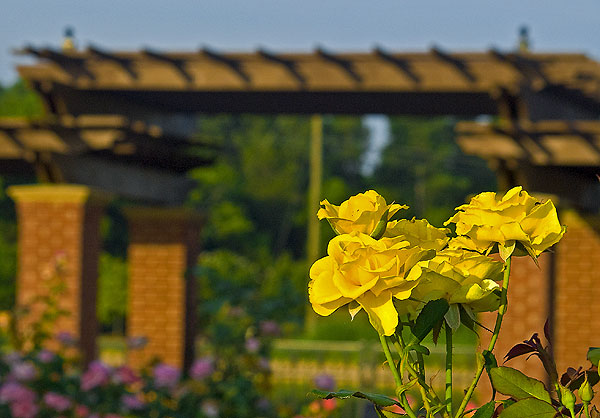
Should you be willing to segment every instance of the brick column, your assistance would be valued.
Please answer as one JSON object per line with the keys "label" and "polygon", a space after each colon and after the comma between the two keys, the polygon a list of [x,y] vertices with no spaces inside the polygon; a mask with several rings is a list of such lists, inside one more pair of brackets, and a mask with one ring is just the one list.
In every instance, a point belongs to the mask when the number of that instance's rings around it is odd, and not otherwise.
{"label": "brick column", "polygon": [[67,331],[79,339],[84,361],[89,361],[96,357],[96,340],[97,330],[96,307],[98,258],[101,245],[99,230],[99,225],[105,204],[110,200],[108,194],[96,191],[84,186],[74,185],[29,185],[10,187],[8,193],[15,201],[18,220],[18,252],[17,305],[31,307],[31,314],[19,325],[24,328],[39,315],[41,306],[31,302],[36,298],[48,292],[48,278],[53,275],[52,270],[56,264],[58,258],[62,259],[64,267],[59,274],[65,285],[65,290],[59,301],[59,306],[69,312],[68,316],[59,318],[54,328],[54,332]]}
{"label": "brick column", "polygon": [[191,269],[196,263],[199,250],[199,234],[201,223],[199,215],[194,212],[181,209],[149,208],[132,208],[125,211],[129,224],[129,290],[127,334],[131,337],[147,337],[148,343],[142,350],[133,350],[128,353],[129,363],[135,367],[142,367],[155,358],[177,367],[188,367],[193,359],[194,351],[195,286]]}
{"label": "brick column", "polygon": [[563,211],[560,215],[561,222],[567,226],[567,232],[558,246],[556,256],[555,315],[554,338],[555,355],[559,374],[565,371],[567,367],[575,367],[582,366],[587,369],[589,363],[586,359],[587,350],[589,346],[600,347],[600,216],[583,216],[574,211]]}

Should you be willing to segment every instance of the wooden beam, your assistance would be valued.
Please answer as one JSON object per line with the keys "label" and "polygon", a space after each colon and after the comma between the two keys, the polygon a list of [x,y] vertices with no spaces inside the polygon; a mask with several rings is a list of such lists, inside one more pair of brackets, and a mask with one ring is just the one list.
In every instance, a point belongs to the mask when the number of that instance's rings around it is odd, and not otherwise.
{"label": "wooden beam", "polygon": [[73,78],[77,80],[82,76],[88,77],[92,81],[96,79],[95,75],[88,70],[85,65],[86,60],[83,58],[73,56],[62,53],[62,52],[47,48],[39,49],[30,46],[26,46],[21,52],[33,55],[39,58],[50,60],[58,65]]}
{"label": "wooden beam", "polygon": [[373,52],[379,58],[387,62],[394,64],[401,72],[404,75],[411,79],[416,84],[420,83],[421,79],[413,70],[408,60],[400,58],[389,53],[385,51],[379,47],[376,47]]}
{"label": "wooden beam", "polygon": [[192,76],[185,70],[185,66],[188,60],[182,59],[177,59],[153,50],[147,49],[143,49],[142,54],[153,59],[164,62],[169,64],[178,72],[180,76],[184,78],[187,84],[193,84],[194,80]]}
{"label": "wooden beam", "polygon": [[489,51],[489,53],[492,57],[501,62],[509,64],[523,76],[525,80],[529,81],[532,86],[537,90],[541,90],[542,88],[550,83],[537,62],[526,58],[518,54],[505,54],[494,48]]}
{"label": "wooden beam", "polygon": [[129,76],[132,80],[136,80],[139,78],[137,73],[133,70],[132,63],[131,59],[122,58],[110,53],[92,45],[91,45],[86,49],[91,55],[101,59],[107,60],[115,63],[119,65]]}
{"label": "wooden beam", "polygon": [[306,84],[306,79],[299,73],[297,69],[297,65],[296,61],[285,59],[278,55],[274,54],[268,52],[263,49],[259,49],[257,52],[257,55],[264,59],[277,63],[283,66],[296,80],[301,88],[304,88]]}
{"label": "wooden beam", "polygon": [[315,55],[324,60],[328,62],[332,63],[336,65],[343,70],[357,83],[362,83],[362,78],[354,69],[352,61],[341,58],[337,55],[332,54],[325,51],[319,46],[315,51]]}
{"label": "wooden beam", "polygon": [[247,84],[251,83],[251,80],[247,73],[242,70],[241,61],[230,58],[207,47],[202,47],[200,52],[203,56],[213,61],[217,62],[226,66],[231,70]]}
{"label": "wooden beam", "polygon": [[194,185],[194,181],[180,175],[175,175],[162,171],[146,168],[136,167],[129,164],[108,161],[100,158],[92,157],[79,157],[75,158],[63,155],[52,155],[52,161],[59,167],[65,182],[85,185],[102,189],[135,200],[157,204],[180,205],[186,200],[188,193]]}
{"label": "wooden beam", "polygon": [[433,56],[442,61],[450,65],[458,71],[469,83],[473,83],[477,81],[477,79],[471,72],[465,62],[461,60],[456,58],[449,54],[444,52],[440,49],[434,45],[430,51]]}

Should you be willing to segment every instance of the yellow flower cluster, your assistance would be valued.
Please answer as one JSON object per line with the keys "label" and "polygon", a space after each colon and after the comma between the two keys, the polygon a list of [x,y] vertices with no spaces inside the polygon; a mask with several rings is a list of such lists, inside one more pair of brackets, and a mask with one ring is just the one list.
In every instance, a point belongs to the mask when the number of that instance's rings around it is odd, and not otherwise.
{"label": "yellow flower cluster", "polygon": [[428,301],[444,298],[452,305],[461,305],[469,312],[493,311],[499,307],[498,286],[505,265],[487,256],[496,244],[504,260],[512,254],[518,241],[533,258],[558,241],[564,233],[564,227],[560,226],[552,201],[540,203],[518,187],[511,190],[500,198],[494,193],[483,193],[473,198],[469,204],[458,207],[458,212],[444,224],[456,223],[457,237],[450,239],[450,229],[433,227],[425,220],[389,220],[399,209],[408,209],[405,205],[387,204],[384,198],[372,190],[353,196],[338,207],[324,200],[318,213],[319,219],[327,219],[337,234],[329,243],[326,256],[315,262],[310,270],[309,299],[316,313],[326,316],[346,304],[352,317],[361,310],[365,310],[373,327],[382,335],[392,335],[397,327],[399,314],[415,314]]}

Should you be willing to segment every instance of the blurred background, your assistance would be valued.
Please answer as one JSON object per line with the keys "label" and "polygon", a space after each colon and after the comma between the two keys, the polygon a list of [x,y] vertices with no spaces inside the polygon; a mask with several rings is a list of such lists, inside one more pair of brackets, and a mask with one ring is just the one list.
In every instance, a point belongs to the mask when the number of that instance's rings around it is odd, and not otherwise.
{"label": "blurred background", "polygon": [[[310,53],[318,48],[335,53],[368,52],[376,48],[392,52],[481,52],[582,53],[592,60],[600,59],[600,3],[595,0],[580,0],[567,5],[559,0],[503,1],[391,1],[365,2],[334,0],[322,1],[261,0],[252,2],[233,0],[189,1],[4,1],[0,10],[0,116],[38,122],[49,116],[48,108],[33,87],[18,76],[17,65],[32,65],[45,58],[41,50],[85,51],[90,45],[100,51],[216,51],[220,54],[266,50],[273,53]],[[199,112],[194,115],[194,135],[182,153],[211,161],[177,174],[193,181],[181,206],[205,215],[200,240],[202,249],[192,273],[197,285],[197,312],[199,347],[227,339],[221,331],[231,308],[242,308],[252,324],[277,323],[276,339],[268,344],[274,381],[307,388],[324,369],[344,386],[371,385],[385,387],[386,381],[359,371],[374,361],[370,341],[376,335],[364,317],[359,316],[351,324],[346,311],[316,320],[307,308],[308,268],[315,255],[323,256],[332,233],[325,224],[310,248],[307,229],[314,204],[308,197],[311,171],[310,142],[314,121],[307,114],[208,114]],[[324,113],[320,119],[323,160],[319,198],[338,204],[353,194],[374,188],[388,200],[411,206],[402,216],[424,218],[439,227],[469,195],[498,188],[497,177],[488,161],[474,155],[466,155],[457,144],[455,127],[462,119],[448,111],[448,116],[350,115]],[[100,222],[101,249],[99,258],[97,315],[101,336],[99,341],[101,358],[116,365],[125,361],[125,338],[128,327],[128,248],[132,244],[123,207],[135,201],[124,196],[111,200]],[[0,310],[9,311],[15,307],[17,267],[17,214],[13,200],[6,195],[6,187],[40,182],[39,172],[9,167],[0,162]],[[457,341],[466,366],[476,338],[467,331]],[[496,115],[469,116],[468,121],[494,122]],[[280,389],[279,398],[294,397],[298,389]]]}

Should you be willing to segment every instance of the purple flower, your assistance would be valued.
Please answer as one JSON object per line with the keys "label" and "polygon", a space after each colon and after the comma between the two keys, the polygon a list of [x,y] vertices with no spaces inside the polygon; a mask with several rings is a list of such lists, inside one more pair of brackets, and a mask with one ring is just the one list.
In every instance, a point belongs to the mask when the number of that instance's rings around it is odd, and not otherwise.
{"label": "purple flower", "polygon": [[75,346],[77,342],[74,336],[70,333],[65,331],[60,332],[56,334],[56,339],[63,345],[68,347]]}
{"label": "purple flower", "polygon": [[15,402],[10,405],[11,413],[14,418],[35,418],[40,408],[32,401],[24,401],[22,402]]}
{"label": "purple flower", "polygon": [[315,386],[319,389],[327,391],[331,391],[334,390],[335,386],[335,380],[331,375],[327,374],[322,374],[315,377],[314,382]]}
{"label": "purple flower", "polygon": [[29,402],[34,402],[36,397],[33,391],[17,382],[12,381],[8,381],[0,387],[0,403]]}
{"label": "purple flower", "polygon": [[122,396],[121,401],[124,407],[129,410],[140,410],[144,408],[145,404],[140,398],[135,395],[131,394],[126,394]]}
{"label": "purple flower", "polygon": [[38,352],[37,357],[37,358],[40,362],[45,364],[49,363],[54,360],[55,356],[55,354],[51,351],[44,349],[43,349]]}
{"label": "purple flower", "polygon": [[101,386],[109,382],[110,375],[110,367],[99,361],[95,361],[89,364],[88,370],[81,376],[81,388],[83,391],[87,391],[99,386]]}
{"label": "purple flower", "polygon": [[122,384],[129,385],[137,382],[140,378],[132,369],[127,366],[121,366],[114,371],[113,377],[113,381],[118,384]]}
{"label": "purple flower", "polygon": [[178,383],[180,375],[180,371],[173,367],[166,364],[160,364],[155,367],[153,372],[154,376],[154,381],[157,387],[162,388],[172,388]]}
{"label": "purple flower", "polygon": [[261,345],[260,340],[254,337],[249,337],[251,338],[247,338],[245,342],[245,346],[246,350],[250,353],[255,353],[259,350]]}
{"label": "purple flower", "polygon": [[266,372],[269,372],[271,369],[270,362],[268,358],[260,356],[258,363],[260,369]]}
{"label": "purple flower", "polygon": [[49,407],[53,409],[58,412],[63,412],[71,407],[71,400],[65,396],[54,392],[47,392],[43,398],[45,404]]}
{"label": "purple flower", "polygon": [[34,379],[37,375],[37,370],[33,364],[29,362],[17,362],[12,364],[11,371],[11,375],[17,380],[23,382],[30,381]]}
{"label": "purple flower", "polygon": [[144,336],[132,336],[127,339],[127,345],[129,349],[140,349],[146,346],[148,342],[148,339]]}
{"label": "purple flower", "polygon": [[10,365],[21,361],[21,356],[19,352],[14,351],[4,355],[3,358],[6,363]]}
{"label": "purple flower", "polygon": [[272,320],[264,320],[266,321],[261,321],[259,325],[261,334],[267,336],[277,336],[281,334],[281,329],[279,325],[276,321]]}
{"label": "purple flower", "polygon": [[202,380],[210,376],[214,371],[214,362],[213,358],[209,357],[203,357],[196,360],[190,369],[190,375],[193,379],[198,380]]}

